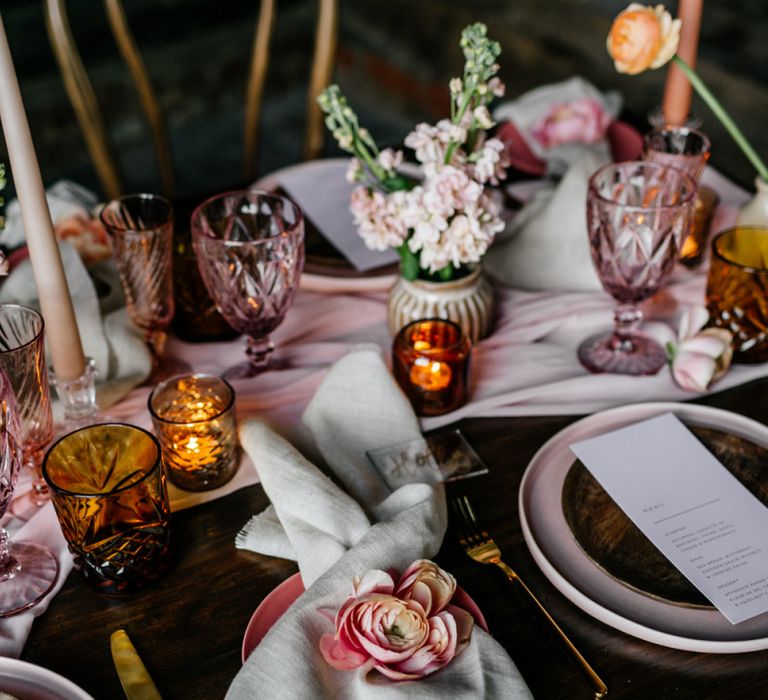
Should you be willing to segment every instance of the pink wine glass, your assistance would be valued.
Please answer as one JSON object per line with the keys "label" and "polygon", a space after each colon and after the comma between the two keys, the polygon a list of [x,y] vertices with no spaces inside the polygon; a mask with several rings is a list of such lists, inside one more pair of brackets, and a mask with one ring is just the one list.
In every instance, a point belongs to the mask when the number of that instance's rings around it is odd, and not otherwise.
{"label": "pink wine glass", "polygon": [[[0,525],[0,617],[7,617],[23,611],[37,604],[53,586],[58,572],[58,562],[46,548],[32,542],[10,542],[7,531]],[[22,460],[22,431],[14,396],[5,370],[0,369],[0,520],[3,517],[11,501]]]}
{"label": "pink wine glass", "polygon": [[656,341],[637,332],[644,316],[638,304],[653,295],[661,286],[673,269],[683,240],[689,229],[696,186],[690,176],[678,169],[650,162],[624,162],[603,167],[590,178],[587,199],[587,222],[592,258],[603,287],[618,303],[614,316],[614,329],[612,333],[593,336],[584,341],[578,349],[579,360],[590,371],[638,375],[655,374],[666,362],[665,351]]}
{"label": "pink wine glass", "polygon": [[269,334],[281,324],[298,288],[304,261],[304,221],[302,211],[293,201],[281,196],[252,189],[218,195],[201,204],[193,213],[191,223],[193,243],[201,275],[211,297],[225,320],[237,331],[247,336],[247,362],[230,369],[223,375],[226,380],[253,376],[268,368],[273,347]]}

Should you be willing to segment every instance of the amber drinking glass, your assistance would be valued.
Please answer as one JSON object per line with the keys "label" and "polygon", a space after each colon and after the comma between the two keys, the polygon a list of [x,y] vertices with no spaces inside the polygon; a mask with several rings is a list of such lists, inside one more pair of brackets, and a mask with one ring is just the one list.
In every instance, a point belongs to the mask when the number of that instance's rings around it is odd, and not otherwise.
{"label": "amber drinking glass", "polygon": [[456,409],[467,401],[469,364],[471,349],[470,340],[458,324],[443,319],[426,319],[412,322],[399,331],[393,343],[393,373],[398,383],[408,397],[417,415],[428,416],[440,415]]}
{"label": "amber drinking glass", "polygon": [[[54,557],[46,548],[32,542],[10,542],[7,531],[0,525],[0,617],[10,616],[32,607],[44,597],[56,580],[58,565]],[[21,438],[21,427],[14,397],[6,373],[0,369],[0,519],[1,521],[10,503],[22,461]]]}
{"label": "amber drinking glass", "polygon": [[35,310],[24,306],[12,304],[1,304],[0,309],[0,368],[8,377],[17,402],[21,427],[21,442],[25,464],[33,472],[33,489],[30,495],[34,506],[40,506],[48,501],[48,492],[40,472],[44,452],[54,435],[54,426],[51,408],[49,383],[46,365],[44,343],[44,322],[42,316]]}
{"label": "amber drinking glass", "polygon": [[673,167],[686,172],[693,180],[697,187],[697,194],[694,200],[694,215],[691,220],[691,227],[683,242],[680,253],[680,261],[693,266],[700,261],[705,248],[707,231],[717,199],[716,193],[706,188],[700,190],[699,183],[711,151],[711,144],[707,136],[698,130],[685,127],[669,126],[653,130],[645,135],[643,143],[643,160]]}
{"label": "amber drinking glass", "polygon": [[218,195],[201,204],[192,215],[192,237],[200,271],[206,286],[217,307],[229,324],[239,332],[247,336],[247,362],[230,369],[223,375],[228,379],[251,377],[268,368],[274,346],[268,335],[281,324],[298,288],[304,261],[304,219],[301,209],[288,198],[257,190],[247,190]]}
{"label": "amber drinking glass", "polygon": [[160,196],[148,194],[136,194],[122,197],[108,203],[101,212],[101,218],[109,237],[114,252],[130,318],[143,333],[155,360],[156,370],[162,356],[167,336],[166,332],[174,313],[172,270],[172,247],[174,220],[173,208],[169,201]]}
{"label": "amber drinking glass", "polygon": [[62,437],[49,450],[43,464],[43,475],[51,491],[53,503],[64,535],[71,551],[86,580],[97,589],[107,592],[128,592],[140,589],[166,574],[171,562],[170,550],[171,544],[170,511],[160,447],[155,437],[143,429],[126,424],[112,423],[89,426]]}
{"label": "amber drinking glass", "polygon": [[689,229],[695,185],[690,176],[677,169],[648,162],[624,162],[603,167],[590,178],[587,199],[587,223],[592,259],[603,287],[617,302],[612,333],[595,335],[584,341],[578,349],[579,360],[589,371],[641,375],[656,373],[666,363],[666,352],[656,341],[637,332],[644,316],[638,304],[658,291],[674,267],[683,240]]}
{"label": "amber drinking glass", "polygon": [[176,485],[184,489],[195,491],[209,490],[223,485],[233,477],[238,468],[238,450],[234,406],[235,392],[227,382],[217,377],[203,374],[193,374],[174,377],[156,386],[149,398],[149,408],[156,434],[160,442],[169,479]]}
{"label": "amber drinking glass", "polygon": [[741,362],[762,362],[768,360],[768,228],[752,227],[735,227],[721,232],[712,240],[712,253],[707,284],[706,298],[711,321],[714,325],[730,330],[733,334],[734,360]]}

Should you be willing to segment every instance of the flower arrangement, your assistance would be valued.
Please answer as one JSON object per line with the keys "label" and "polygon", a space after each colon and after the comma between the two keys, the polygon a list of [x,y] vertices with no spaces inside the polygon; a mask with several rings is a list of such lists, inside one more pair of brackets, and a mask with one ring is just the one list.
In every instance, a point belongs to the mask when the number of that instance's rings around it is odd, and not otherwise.
{"label": "flower arrangement", "polygon": [[488,38],[486,25],[477,23],[464,28],[460,42],[465,58],[463,77],[450,80],[451,116],[433,125],[421,123],[405,138],[404,145],[413,150],[420,165],[420,178],[407,177],[399,171],[404,152],[388,148],[381,151],[367,130],[359,125],[357,117],[336,85],[329,85],[317,99],[326,116],[326,124],[342,149],[353,155],[347,178],[357,185],[351,196],[350,208],[359,232],[369,248],[380,250],[396,248],[401,258],[401,274],[408,280],[419,278],[435,281],[446,281],[467,273],[470,265],[479,262],[496,234],[504,228],[499,206],[486,189],[486,184],[496,184],[505,177],[504,146],[500,140],[487,137],[487,130],[494,126],[488,107],[492,99],[504,94],[504,86],[497,76],[500,45]]}
{"label": "flower arrangement", "polygon": [[726,329],[713,327],[705,328],[710,317],[706,307],[699,305],[695,305],[686,310],[681,318],[678,330],[678,344],[666,343],[667,354],[674,381],[682,388],[689,391],[703,392],[715,381],[726,373],[730,365],[732,357],[732,333]]}
{"label": "flower arrangement", "polygon": [[337,670],[349,670],[362,667],[366,670],[375,669],[391,680],[414,680],[428,675],[444,667],[468,645],[474,622],[469,612],[450,604],[456,589],[456,582],[453,576],[429,560],[417,560],[408,567],[396,584],[390,574],[380,570],[371,570],[353,580],[353,593],[340,608],[335,619],[336,634],[322,635],[320,649],[326,661]]}
{"label": "flower arrangement", "polygon": [[649,69],[659,68],[671,60],[677,64],[700,96],[721,122],[764,181],[768,182],[768,168],[751,146],[736,124],[693,69],[676,54],[679,42],[681,19],[673,20],[662,4],[653,7],[632,3],[615,18],[607,38],[607,48],[618,72],[635,75]]}

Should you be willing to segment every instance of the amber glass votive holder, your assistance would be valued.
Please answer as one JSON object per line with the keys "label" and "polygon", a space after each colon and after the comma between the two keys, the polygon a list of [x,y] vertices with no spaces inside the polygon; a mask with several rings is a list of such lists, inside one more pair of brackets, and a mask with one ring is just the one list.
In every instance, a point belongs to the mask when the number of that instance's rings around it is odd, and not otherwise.
{"label": "amber glass votive holder", "polygon": [[733,333],[734,361],[749,363],[768,361],[768,228],[756,227],[734,227],[721,232],[712,240],[712,253],[707,284],[706,299],[711,322],[716,326],[724,328]]}
{"label": "amber glass votive holder", "polygon": [[238,467],[238,446],[234,410],[235,392],[229,383],[219,377],[199,373],[175,376],[157,385],[149,397],[149,408],[156,434],[160,441],[168,477],[176,486],[189,491],[205,491],[222,486],[234,476]]}
{"label": "amber glass votive holder", "polygon": [[471,346],[469,339],[458,324],[444,319],[425,319],[412,322],[400,330],[393,343],[393,373],[400,386],[408,397],[417,414],[423,416],[440,415],[457,409],[466,402],[468,391],[468,377]]}
{"label": "amber glass votive holder", "polygon": [[139,590],[161,578],[172,564],[171,549],[170,510],[159,442],[151,433],[133,425],[110,423],[87,426],[62,437],[50,448],[43,461],[43,472],[64,537],[86,581],[102,592],[116,593]]}

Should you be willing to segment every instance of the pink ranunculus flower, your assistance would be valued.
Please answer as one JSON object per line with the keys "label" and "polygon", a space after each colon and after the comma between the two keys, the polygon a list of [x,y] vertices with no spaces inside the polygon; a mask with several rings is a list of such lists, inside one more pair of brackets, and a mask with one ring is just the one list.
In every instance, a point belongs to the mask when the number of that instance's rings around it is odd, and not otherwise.
{"label": "pink ranunculus flower", "polygon": [[611,121],[610,115],[606,113],[598,101],[591,98],[583,98],[569,103],[563,103],[554,105],[541,121],[532,128],[531,132],[534,138],[547,148],[573,142],[594,143],[604,138],[607,129]]}
{"label": "pink ranunculus flower", "polygon": [[668,346],[672,374],[675,381],[681,388],[691,391],[705,392],[709,385],[721,377],[729,368],[732,357],[732,335],[728,330],[721,328],[703,328],[709,320],[709,314],[704,306],[694,306],[687,310],[681,319],[678,334],[678,346]]}
{"label": "pink ranunculus flower", "polygon": [[456,581],[454,577],[431,561],[422,559],[412,563],[402,575],[394,591],[395,595],[405,600],[412,599],[420,603],[424,609],[427,615],[436,615],[446,607],[456,591]]}
{"label": "pink ranunculus flower", "polygon": [[374,669],[393,680],[414,680],[433,673],[446,665],[468,645],[474,622],[469,613],[448,603],[455,590],[455,579],[431,562],[419,559],[406,570],[396,590],[392,577],[387,572],[372,570],[353,582],[353,593],[340,608],[335,620],[336,633],[323,635],[320,641],[320,649],[326,661],[337,670]]}

